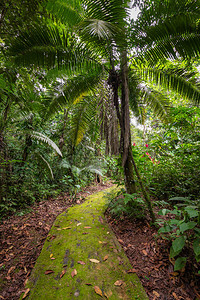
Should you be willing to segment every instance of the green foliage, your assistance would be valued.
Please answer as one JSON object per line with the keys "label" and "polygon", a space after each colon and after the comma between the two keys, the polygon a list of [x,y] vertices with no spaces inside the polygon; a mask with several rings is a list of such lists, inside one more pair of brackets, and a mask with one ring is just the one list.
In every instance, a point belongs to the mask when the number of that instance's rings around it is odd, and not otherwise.
{"label": "green foliage", "polygon": [[184,248],[192,248],[195,257],[198,263],[200,260],[200,200],[193,201],[187,198],[175,197],[168,200],[174,201],[178,201],[178,203],[173,210],[166,209],[162,209],[159,213],[161,215],[165,215],[169,213],[170,217],[168,221],[164,221],[161,219],[156,221],[162,226],[158,231],[163,237],[172,239],[172,244],[170,250],[170,258],[176,258],[174,269],[176,271],[181,269],[185,266],[187,261],[187,257],[179,256],[184,253]]}
{"label": "green foliage", "polygon": [[127,194],[123,188],[118,192],[118,193],[117,197],[113,198],[112,199],[112,195],[110,195],[109,202],[108,210],[114,217],[123,219],[124,216],[128,216],[130,218],[142,219],[145,218],[146,212],[146,205],[142,197],[136,193],[137,194]]}

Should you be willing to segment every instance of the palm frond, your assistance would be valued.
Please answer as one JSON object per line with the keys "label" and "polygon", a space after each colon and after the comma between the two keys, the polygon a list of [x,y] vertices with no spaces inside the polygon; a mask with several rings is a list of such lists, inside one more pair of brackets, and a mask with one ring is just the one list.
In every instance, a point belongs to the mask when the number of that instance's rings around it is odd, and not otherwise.
{"label": "palm frond", "polygon": [[71,132],[72,142],[74,146],[76,146],[80,143],[83,138],[83,137],[90,125],[96,114],[97,104],[96,99],[93,97],[84,97],[81,101],[77,103],[75,110],[74,110],[71,122]]}
{"label": "palm frond", "polygon": [[71,42],[70,40],[71,38],[70,34],[64,30],[61,30],[60,27],[54,24],[46,25],[37,25],[37,24],[28,29],[30,31],[25,31],[18,36],[13,42],[9,50],[10,55],[12,56],[16,64],[28,66],[32,65],[36,67],[37,66],[45,67],[49,69],[57,67],[58,69],[79,70],[83,68],[91,68],[94,64],[98,66],[98,59],[96,54],[91,52],[84,44]]}
{"label": "palm frond", "polygon": [[137,69],[137,73],[143,80],[147,80],[149,82],[153,82],[158,85],[170,91],[171,90],[179,94],[182,98],[199,105],[200,101],[200,82],[198,78],[198,73],[193,71],[188,71],[184,68],[174,65],[170,65],[166,62],[166,66],[156,66],[153,68],[149,67],[141,66]]}
{"label": "palm frond", "polygon": [[62,157],[62,154],[60,150],[56,144],[49,138],[45,135],[39,132],[33,131],[29,133],[31,137],[32,138],[33,138],[39,141],[46,143],[50,146]]}
{"label": "palm frond", "polygon": [[49,12],[55,17],[62,23],[66,25],[67,23],[70,27],[79,24],[82,19],[83,10],[83,6],[81,5],[81,1],[73,0],[74,1],[58,0],[49,0],[47,3],[46,8],[48,12]]}
{"label": "palm frond", "polygon": [[71,105],[81,100],[82,97],[88,94],[88,93],[96,88],[96,86],[101,79],[102,77],[103,71],[102,67],[97,70],[92,71],[91,69],[89,72],[84,74],[80,74],[64,80],[64,83],[60,84],[57,89],[56,91],[54,86],[53,94],[51,90],[49,92],[46,96],[51,102],[48,110],[46,116],[49,117],[63,107]]}
{"label": "palm frond", "polygon": [[145,106],[143,105],[147,106],[146,105],[153,110],[155,116],[157,116],[160,120],[165,121],[167,121],[169,116],[170,100],[164,92],[165,91],[158,91],[152,88],[145,86],[141,86],[141,93],[140,91],[141,100],[140,105]]}
{"label": "palm frond", "polygon": [[47,167],[50,173],[52,179],[54,180],[54,177],[52,169],[49,163],[48,162],[40,153],[36,152],[35,151],[36,156],[45,163],[44,166]]}
{"label": "palm frond", "polygon": [[129,12],[129,7],[128,5],[130,1],[116,0],[104,1],[106,0],[84,0],[83,2],[86,8],[86,17],[90,19],[95,19],[102,20],[119,26],[124,26],[127,17],[130,11]]}
{"label": "palm frond", "polygon": [[181,11],[180,14],[173,15],[173,18],[165,15],[165,20],[163,14],[161,20],[158,19],[150,24],[143,26],[139,23],[139,26],[135,25],[133,31],[132,37],[134,43],[136,42],[138,46],[142,49],[142,54],[148,61],[152,60],[157,61],[164,58],[176,59],[179,57],[188,58],[195,57],[199,56],[200,48],[200,36],[199,32],[200,24],[199,26],[200,7],[196,6],[195,9],[196,14],[192,11]]}

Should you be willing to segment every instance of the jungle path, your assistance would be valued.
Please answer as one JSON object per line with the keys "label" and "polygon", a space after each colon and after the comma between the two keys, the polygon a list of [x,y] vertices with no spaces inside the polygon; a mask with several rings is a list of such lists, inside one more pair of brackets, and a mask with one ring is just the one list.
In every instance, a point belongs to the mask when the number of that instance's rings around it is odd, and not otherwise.
{"label": "jungle path", "polygon": [[128,259],[104,217],[104,213],[107,206],[107,202],[106,193],[116,193],[116,188],[113,187],[89,196],[84,203],[71,207],[65,212],[59,215],[54,223],[44,244],[43,248],[30,277],[26,287],[26,293],[20,297],[35,300],[43,299],[50,300],[57,299],[61,300],[68,299],[81,299],[85,300],[104,299],[144,300],[148,298],[136,274],[131,272],[131,265]]}

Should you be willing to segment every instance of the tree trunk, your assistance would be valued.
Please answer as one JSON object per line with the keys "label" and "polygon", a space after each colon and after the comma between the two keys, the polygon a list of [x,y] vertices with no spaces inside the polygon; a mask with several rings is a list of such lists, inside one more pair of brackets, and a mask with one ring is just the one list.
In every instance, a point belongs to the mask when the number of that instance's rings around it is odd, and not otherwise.
{"label": "tree trunk", "polygon": [[136,186],[134,178],[134,171],[133,173],[134,168],[132,160],[133,159],[131,147],[129,147],[128,151],[128,155],[124,166],[124,170],[125,184],[126,191],[129,195],[130,194],[136,193]]}
{"label": "tree trunk", "polygon": [[136,192],[136,186],[134,178],[133,168],[133,164],[132,160],[133,160],[131,147],[130,124],[129,98],[128,75],[127,55],[126,51],[122,51],[121,62],[121,74],[122,78],[121,87],[122,90],[121,103],[121,149],[120,149],[122,157],[122,165],[124,169],[125,183],[126,191],[131,194]]}

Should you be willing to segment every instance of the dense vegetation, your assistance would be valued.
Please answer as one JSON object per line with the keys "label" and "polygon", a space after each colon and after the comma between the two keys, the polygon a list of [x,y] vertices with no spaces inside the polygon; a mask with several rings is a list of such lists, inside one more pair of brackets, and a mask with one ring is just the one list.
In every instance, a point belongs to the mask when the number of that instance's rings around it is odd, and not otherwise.
{"label": "dense vegetation", "polygon": [[[15,1],[2,1],[0,8],[0,138],[0,206],[1,216],[27,209],[36,201],[68,191],[73,198],[81,188],[100,178],[104,180],[111,177],[117,182],[121,182],[123,177],[126,190],[125,196],[113,205],[112,211],[120,216],[125,213],[135,217],[144,217],[146,209],[154,222],[155,217],[149,197],[153,197],[155,204],[165,207],[161,214],[172,213],[175,217],[170,224],[165,224],[161,231],[163,234],[170,232],[173,239],[172,258],[181,252],[187,241],[192,242],[197,262],[200,258],[199,242],[200,204],[199,196],[200,176],[199,168],[200,158],[199,144],[200,130],[200,110],[199,59],[200,43],[199,34],[200,2],[196,0],[158,1],[135,1],[134,6],[141,8],[137,21],[130,20],[131,2],[122,0],[108,1],[55,1],[25,1],[21,0]],[[177,268],[184,265],[186,259],[182,257]],[[133,119],[138,122],[137,128],[132,125]],[[170,211],[174,204],[176,209]]]}

